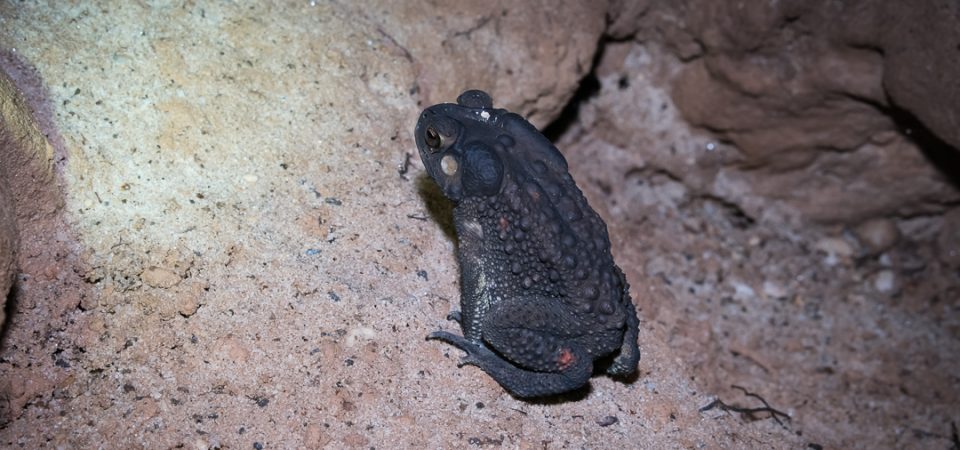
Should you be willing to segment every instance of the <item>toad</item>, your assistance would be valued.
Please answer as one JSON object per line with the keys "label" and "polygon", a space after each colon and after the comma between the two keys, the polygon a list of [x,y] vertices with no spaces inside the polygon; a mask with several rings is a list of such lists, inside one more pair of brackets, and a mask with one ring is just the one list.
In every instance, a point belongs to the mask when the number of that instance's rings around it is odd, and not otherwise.
{"label": "toad", "polygon": [[458,239],[461,297],[460,311],[451,313],[447,318],[459,322],[463,335],[438,330],[427,336],[455,346],[466,353],[458,365],[476,365],[516,397],[541,397],[575,390],[587,384],[596,366],[615,376],[633,374],[639,361],[638,319],[624,275],[612,258],[606,225],[589,204],[571,176],[565,158],[553,144],[520,115],[493,107],[491,96],[481,90],[469,90],[459,96],[456,104],[438,104],[424,109],[413,133],[427,173],[454,204],[453,217]]}

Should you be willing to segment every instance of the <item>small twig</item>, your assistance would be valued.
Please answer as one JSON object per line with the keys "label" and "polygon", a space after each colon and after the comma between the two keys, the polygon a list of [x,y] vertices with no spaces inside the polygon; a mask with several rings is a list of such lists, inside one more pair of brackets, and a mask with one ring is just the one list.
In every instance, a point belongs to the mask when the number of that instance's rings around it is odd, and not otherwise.
{"label": "small twig", "polygon": [[407,179],[406,175],[409,169],[411,155],[409,152],[405,152],[404,157],[400,164],[398,164],[397,170],[399,174],[402,178]]}
{"label": "small twig", "polygon": [[786,427],[780,419],[781,416],[786,420],[791,420],[789,415],[770,406],[768,402],[760,396],[751,392],[740,386],[734,385],[730,387],[742,391],[746,396],[758,399],[765,406],[756,408],[747,408],[739,406],[726,404],[722,400],[717,399],[700,409],[700,412],[704,412],[716,407],[725,411],[729,411],[744,414],[750,418],[754,418],[754,414],[764,412],[769,413],[771,418],[783,427]]}

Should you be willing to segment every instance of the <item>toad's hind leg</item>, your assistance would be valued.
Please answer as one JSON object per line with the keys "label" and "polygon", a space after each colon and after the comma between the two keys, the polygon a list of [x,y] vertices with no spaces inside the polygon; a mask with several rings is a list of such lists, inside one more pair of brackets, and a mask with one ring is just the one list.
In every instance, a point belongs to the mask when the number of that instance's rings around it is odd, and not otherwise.
{"label": "toad's hind leg", "polygon": [[576,389],[586,384],[593,371],[593,357],[569,331],[580,329],[575,312],[566,305],[551,299],[522,298],[501,303],[491,308],[484,319],[482,338],[494,350],[501,355],[503,363],[482,368],[502,385],[519,396],[540,396],[560,393]]}
{"label": "toad's hind leg", "polygon": [[640,353],[637,342],[639,327],[639,320],[635,306],[632,301],[629,292],[629,285],[624,274],[620,268],[615,266],[616,272],[621,289],[621,303],[625,313],[625,322],[626,328],[623,335],[619,353],[615,358],[610,366],[605,370],[608,374],[616,376],[624,376],[629,375],[635,372],[640,358]]}
{"label": "toad's hind leg", "polygon": [[477,366],[499,383],[502,387],[515,396],[523,398],[548,396],[573,390],[585,384],[591,375],[592,363],[589,358],[571,356],[569,365],[566,370],[559,372],[541,372],[524,369],[513,364],[481,342],[473,341],[448,332],[439,331],[431,334],[428,338],[441,340],[453,345],[466,352],[460,364]]}

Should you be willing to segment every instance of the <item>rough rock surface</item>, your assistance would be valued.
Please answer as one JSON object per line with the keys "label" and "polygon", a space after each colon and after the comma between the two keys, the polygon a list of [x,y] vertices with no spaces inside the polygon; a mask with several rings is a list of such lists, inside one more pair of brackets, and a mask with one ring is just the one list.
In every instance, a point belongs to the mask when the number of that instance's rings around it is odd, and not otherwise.
{"label": "rough rock surface", "polygon": [[[700,31],[659,2],[614,3],[609,12],[593,2],[463,2],[351,4],[317,1],[274,7],[247,4],[3,3],[0,11],[0,61],[23,95],[42,138],[18,154],[34,171],[16,211],[21,239],[16,293],[0,351],[0,444],[10,447],[365,448],[375,447],[664,448],[941,448],[950,447],[960,395],[960,288],[955,257],[933,244],[956,242],[957,214],[939,215],[954,195],[893,121],[844,96],[783,119],[827,128],[786,135],[783,159],[749,145],[765,137],[747,127],[716,128],[717,136],[689,127],[673,101],[688,69],[721,74],[770,96],[770,117],[793,105],[762,84],[709,57],[712,42],[755,42],[753,27],[724,28],[725,15],[746,15],[728,6],[712,5]],[[541,402],[518,401],[475,368],[455,368],[460,353],[422,340],[456,304],[460,292],[449,213],[413,155],[412,128],[423,105],[453,100],[465,87],[482,88],[543,126],[559,111],[596,58],[595,90],[565,127],[560,146],[589,202],[607,222],[615,258],[624,270],[641,317],[639,375],[627,384],[596,376],[588,393]],[[870,218],[894,221],[899,238],[861,249],[856,227]],[[714,401],[755,408],[763,403],[731,385],[758,395],[792,418],[700,408]],[[888,106],[907,109],[945,142],[952,139],[926,116],[939,114],[892,95]],[[871,82],[861,86],[842,79],[817,81],[864,97],[877,94],[877,78],[841,69]],[[817,226],[784,220],[791,208],[825,220],[856,218],[843,225]],[[843,68],[877,64],[863,52],[825,52]],[[810,154],[795,143],[832,141],[848,149]],[[606,17],[617,40],[594,59]],[[858,121],[851,130],[838,129],[822,117]],[[894,93],[885,67],[879,92]],[[770,12],[747,10],[762,25]],[[739,98],[750,112],[759,100]],[[739,106],[717,105],[726,117]],[[641,17],[635,31],[623,17]],[[818,2],[800,12],[817,15]],[[797,83],[813,99],[817,89]]]}
{"label": "rough rock surface", "polygon": [[[626,384],[595,377],[590,392],[546,402],[521,402],[476,369],[456,369],[457,352],[424,342],[423,336],[441,325],[459,297],[455,244],[426,202],[438,202],[415,158],[411,132],[422,104],[450,99],[467,86],[486,89],[544,123],[573,95],[578,78],[588,70],[607,13],[592,2],[534,3],[461,2],[354,6],[318,1],[285,6],[105,3],[63,5],[3,4],[0,47],[34,69],[16,81],[33,87],[28,100],[53,148],[62,173],[65,229],[31,229],[31,235],[65,243],[25,252],[48,265],[25,264],[0,362],[3,414],[0,442],[7,446],[251,448],[323,448],[509,446],[526,448],[612,445],[654,447],[741,446],[748,442],[798,446],[801,439],[769,420],[751,424],[720,410],[698,411],[715,397],[691,380],[681,359],[666,346],[656,326],[641,325],[642,373]],[[653,296],[641,283],[634,294]]]}
{"label": "rough rock surface", "polygon": [[[603,198],[612,236],[623,236],[618,259],[643,262],[642,274],[628,272],[631,282],[668,292],[669,304],[660,295],[636,297],[645,319],[665,326],[668,342],[692,365],[695,378],[723,398],[740,392],[736,385],[761,393],[773,407],[779,405],[792,416],[788,427],[808,439],[809,447],[944,447],[955,443],[956,404],[960,397],[960,366],[949,355],[960,350],[960,275],[952,265],[958,226],[956,210],[940,215],[957,200],[957,192],[946,179],[952,167],[940,165],[884,111],[844,105],[835,110],[812,108],[842,123],[888,124],[864,143],[844,151],[824,151],[810,144],[828,134],[840,144],[855,134],[826,120],[803,132],[817,118],[782,112],[793,106],[779,90],[758,84],[752,96],[729,88],[722,99],[706,89],[727,87],[729,80],[707,70],[709,54],[701,40],[686,32],[684,18],[654,3],[631,38],[607,43],[575,117],[565,130],[560,143],[588,198]],[[749,146],[766,126],[781,126],[796,145],[782,148],[774,139],[766,143],[779,151],[809,154],[789,164],[778,165],[765,145]],[[736,22],[764,11],[739,10],[716,3],[698,5],[713,12],[690,11],[692,18],[704,13],[703,26]],[[745,85],[766,79],[769,73],[730,65],[722,73]],[[715,35],[733,42],[752,39],[751,28],[740,24]],[[692,102],[698,117],[718,125],[706,130],[684,124],[692,105],[679,108],[678,102]],[[703,90],[681,91],[689,77],[700,77]],[[800,99],[830,96],[814,85]],[[856,65],[858,58],[839,56],[836,63]],[[877,88],[877,83],[849,84],[851,89]],[[841,224],[825,226],[810,223],[808,219]],[[731,138],[745,136],[742,148]]]}
{"label": "rough rock surface", "polygon": [[416,81],[412,87],[424,107],[456,98],[466,88],[480,89],[503,101],[502,108],[523,113],[537,126],[544,126],[561,111],[573,94],[580,80],[589,71],[605,27],[606,2],[533,0],[520,6],[511,1],[475,2],[445,0],[438,2],[410,2],[399,9],[389,0],[354,9],[353,13],[374,23],[377,32],[399,47],[398,51],[412,61]]}
{"label": "rough rock surface", "polygon": [[[914,4],[891,1],[874,0],[870,3],[848,12],[846,19],[873,9],[876,15],[867,17],[873,20],[872,36],[852,36],[848,43],[877,47],[883,54],[883,85],[892,103],[916,116],[922,124],[957,151],[960,147],[960,85],[956,82],[960,74],[960,27],[956,26],[960,14],[960,4],[954,1],[938,0]],[[955,165],[958,159],[954,156],[952,160]]]}
{"label": "rough rock surface", "polygon": [[[960,124],[960,86],[950,81],[960,77],[960,28],[955,26],[958,6],[953,2],[932,2],[919,8],[897,2],[879,1],[854,3],[786,1],[752,5],[746,10],[740,1],[691,1],[658,3],[636,29],[638,38],[661,43],[686,64],[673,82],[673,98],[687,120],[717,133],[721,139],[735,145],[737,151],[725,157],[724,164],[747,172],[735,177],[747,180],[752,193],[783,201],[810,219],[828,222],[860,221],[884,214],[912,215],[942,212],[944,204],[959,200],[950,178],[956,183]],[[931,142],[909,115],[915,115],[953,149]],[[916,138],[906,140],[893,132],[900,127]],[[930,165],[929,158],[941,163],[939,168]],[[896,113],[902,107],[908,114]]]}
{"label": "rough rock surface", "polygon": [[[29,226],[49,222],[62,203],[55,194],[56,188],[53,175],[53,149],[38,129],[36,119],[27,105],[25,93],[21,91],[7,73],[0,66],[0,324],[4,323],[5,308],[4,304],[13,285],[20,263],[24,263],[38,251],[36,244],[45,238],[33,238],[28,241],[32,255],[25,255],[21,249],[18,228],[27,227],[31,232],[43,230],[43,226]],[[4,65],[27,84],[24,67],[8,54],[0,53]],[[25,261],[18,261],[22,257]]]}
{"label": "rough rock surface", "polygon": [[[54,172],[65,163],[62,139],[53,122],[52,111],[37,71],[10,49],[0,53],[0,85],[0,103],[3,113],[0,135],[0,161],[10,193],[10,202],[6,205],[12,212],[18,239],[12,242],[17,246],[13,253],[16,272],[14,295],[5,298],[13,304],[7,304],[2,345],[5,354],[34,355],[23,358],[10,358],[2,367],[4,376],[0,382],[0,416],[4,422],[21,414],[24,408],[39,397],[48,396],[59,383],[70,378],[70,374],[60,371],[37,372],[45,367],[66,364],[59,356],[61,341],[52,338],[64,330],[63,320],[70,320],[70,313],[89,304],[92,298],[89,286],[79,277],[85,267],[80,257],[81,250],[75,242],[75,233],[68,228],[63,218],[62,186]],[[46,352],[38,361],[32,359]]]}
{"label": "rough rock surface", "polygon": [[16,226],[13,194],[10,186],[7,165],[3,163],[10,160],[8,153],[12,151],[16,144],[11,130],[14,126],[12,119],[22,114],[14,100],[20,98],[11,80],[0,69],[0,327],[5,319],[5,303],[15,278],[17,266],[16,260],[19,243]]}

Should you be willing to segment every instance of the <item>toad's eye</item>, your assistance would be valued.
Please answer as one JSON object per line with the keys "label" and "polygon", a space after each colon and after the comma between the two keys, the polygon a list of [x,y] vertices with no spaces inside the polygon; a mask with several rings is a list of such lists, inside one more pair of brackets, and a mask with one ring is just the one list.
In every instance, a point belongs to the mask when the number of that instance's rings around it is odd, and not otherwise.
{"label": "toad's eye", "polygon": [[431,150],[435,151],[439,149],[442,144],[442,137],[434,128],[430,127],[431,128],[427,128],[425,135],[425,143]]}

